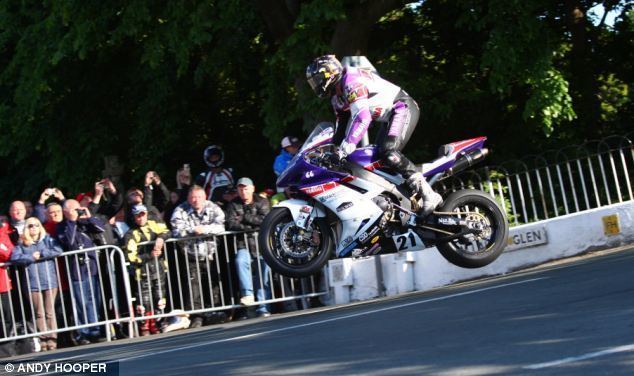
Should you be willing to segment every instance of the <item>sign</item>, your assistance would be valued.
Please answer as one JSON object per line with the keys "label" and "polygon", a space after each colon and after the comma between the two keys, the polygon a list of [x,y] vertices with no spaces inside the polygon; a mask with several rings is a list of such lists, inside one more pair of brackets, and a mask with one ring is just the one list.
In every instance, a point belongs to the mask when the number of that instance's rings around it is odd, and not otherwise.
{"label": "sign", "polygon": [[603,226],[604,230],[604,234],[607,236],[611,236],[620,234],[621,230],[620,231],[620,226],[618,214],[614,214],[602,217]]}
{"label": "sign", "polygon": [[547,233],[545,227],[539,228],[527,229],[515,232],[509,236],[508,240],[508,244],[505,250],[508,251],[531,247],[548,243]]}

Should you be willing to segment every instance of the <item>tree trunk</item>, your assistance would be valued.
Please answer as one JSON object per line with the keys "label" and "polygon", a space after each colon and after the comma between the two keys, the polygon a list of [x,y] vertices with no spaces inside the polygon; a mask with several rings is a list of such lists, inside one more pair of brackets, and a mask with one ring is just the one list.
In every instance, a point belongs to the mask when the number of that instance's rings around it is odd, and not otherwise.
{"label": "tree trunk", "polygon": [[403,1],[395,0],[376,0],[360,2],[346,11],[346,18],[337,23],[333,36],[330,43],[332,50],[337,56],[342,57],[348,55],[363,55],[367,52],[369,40],[370,32],[373,26],[387,13],[404,5]]}

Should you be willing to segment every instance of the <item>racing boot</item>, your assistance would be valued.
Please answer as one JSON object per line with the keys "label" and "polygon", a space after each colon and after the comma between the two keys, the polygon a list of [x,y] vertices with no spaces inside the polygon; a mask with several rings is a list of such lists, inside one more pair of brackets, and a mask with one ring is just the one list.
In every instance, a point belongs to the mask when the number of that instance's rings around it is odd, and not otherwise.
{"label": "racing boot", "polygon": [[420,209],[417,212],[422,219],[432,213],[443,201],[441,195],[435,192],[423,176],[421,172],[416,172],[407,179],[407,183],[413,193],[416,193],[420,197],[419,204]]}

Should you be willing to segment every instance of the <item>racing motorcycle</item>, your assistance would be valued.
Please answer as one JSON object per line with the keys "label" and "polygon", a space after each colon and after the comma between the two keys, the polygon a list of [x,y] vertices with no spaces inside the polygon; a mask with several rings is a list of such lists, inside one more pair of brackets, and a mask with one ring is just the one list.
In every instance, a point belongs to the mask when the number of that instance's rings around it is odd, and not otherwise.
{"label": "racing motorcycle", "polygon": [[[258,240],[259,249],[265,260],[274,271],[287,277],[306,277],[318,272],[331,257],[359,257],[436,246],[439,252],[452,264],[466,268],[476,268],[491,264],[502,252],[508,239],[508,223],[505,213],[491,196],[479,190],[465,189],[453,192],[443,199],[443,203],[431,214],[423,218],[417,215],[417,197],[410,197],[402,176],[382,166],[375,145],[359,148],[338,163],[333,156],[336,148],[332,143],[334,132],[333,124],[319,123],[277,181],[277,185],[296,193],[292,197],[274,206],[261,225]],[[436,160],[423,166],[423,174],[430,184],[463,170],[485,158],[489,150],[483,147],[486,137],[480,137],[443,145]]]}

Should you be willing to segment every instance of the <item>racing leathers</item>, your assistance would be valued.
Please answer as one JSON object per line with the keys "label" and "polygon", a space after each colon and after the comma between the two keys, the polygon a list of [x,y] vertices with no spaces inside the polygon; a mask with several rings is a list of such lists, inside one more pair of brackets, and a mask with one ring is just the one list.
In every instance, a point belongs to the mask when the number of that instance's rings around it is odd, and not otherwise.
{"label": "racing leathers", "polygon": [[[419,108],[416,102],[404,91],[399,87],[385,80],[370,70],[352,67],[347,67],[335,88],[335,94],[331,98],[331,103],[337,116],[337,131],[335,137],[335,142],[341,142],[341,149],[345,155],[352,153],[367,131],[372,121],[382,123],[375,141],[383,166],[393,169],[404,177],[412,190],[420,195],[423,201],[418,203],[423,209],[424,215],[428,214],[442,201],[441,196],[433,191],[420,172],[416,172],[416,166],[400,152],[407,144],[417,124],[419,116]],[[343,126],[347,121],[347,127]],[[345,134],[341,131],[345,128]]]}

